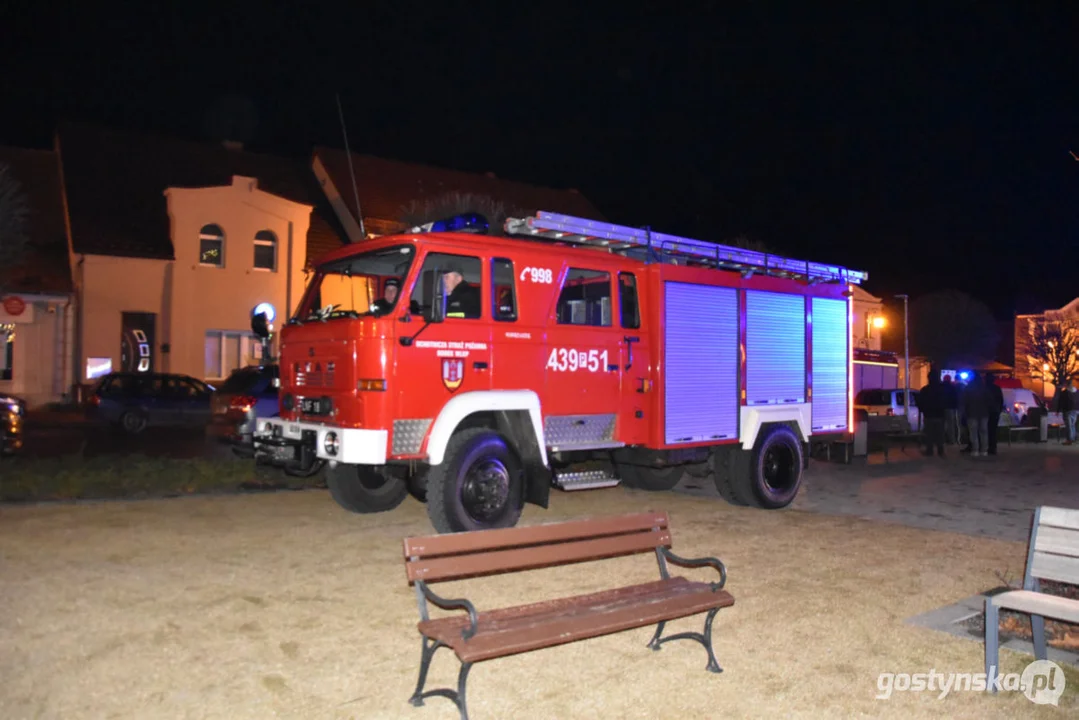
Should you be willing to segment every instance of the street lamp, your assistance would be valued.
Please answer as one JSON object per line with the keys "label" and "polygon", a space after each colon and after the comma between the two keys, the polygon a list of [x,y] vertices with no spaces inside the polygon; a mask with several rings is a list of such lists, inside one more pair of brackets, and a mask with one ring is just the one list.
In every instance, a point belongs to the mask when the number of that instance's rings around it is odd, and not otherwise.
{"label": "street lamp", "polygon": [[909,376],[909,360],[908,301],[909,299],[907,294],[897,294],[895,297],[903,300],[904,306],[904,411],[909,424],[910,379]]}

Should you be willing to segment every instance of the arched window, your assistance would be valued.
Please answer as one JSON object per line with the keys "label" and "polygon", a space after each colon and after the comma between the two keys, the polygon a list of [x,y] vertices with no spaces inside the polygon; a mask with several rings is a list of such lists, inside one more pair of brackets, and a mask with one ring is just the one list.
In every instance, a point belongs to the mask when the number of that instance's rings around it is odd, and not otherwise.
{"label": "arched window", "polygon": [[255,235],[254,248],[254,257],[253,261],[255,269],[270,271],[276,270],[277,248],[277,239],[274,233],[269,230],[261,230]]}
{"label": "arched window", "polygon": [[202,227],[199,234],[199,261],[200,265],[216,267],[224,267],[224,251],[225,237],[222,229],[217,224],[209,224]]}

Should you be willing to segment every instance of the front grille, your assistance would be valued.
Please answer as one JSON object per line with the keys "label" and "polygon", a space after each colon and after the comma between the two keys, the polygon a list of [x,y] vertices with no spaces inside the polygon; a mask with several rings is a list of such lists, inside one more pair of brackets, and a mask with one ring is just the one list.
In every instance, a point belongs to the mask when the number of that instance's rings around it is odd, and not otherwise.
{"label": "front grille", "polygon": [[331,361],[324,364],[320,361],[310,361],[302,363],[294,363],[294,384],[299,387],[333,387],[335,383],[335,363]]}

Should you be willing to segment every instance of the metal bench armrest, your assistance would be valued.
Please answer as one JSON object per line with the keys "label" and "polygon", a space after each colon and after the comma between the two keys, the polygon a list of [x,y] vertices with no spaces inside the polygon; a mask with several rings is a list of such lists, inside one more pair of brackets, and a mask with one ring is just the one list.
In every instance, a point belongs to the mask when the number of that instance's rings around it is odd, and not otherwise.
{"label": "metal bench armrest", "polygon": [[726,582],[727,576],[725,565],[718,558],[710,557],[691,559],[686,559],[674,554],[667,547],[660,547],[659,550],[664,558],[668,561],[676,565],[687,568],[712,567],[716,569],[720,575],[720,581],[717,583],[711,583],[714,591],[723,588]]}
{"label": "metal bench armrest", "polygon": [[428,587],[426,583],[419,583],[425,598],[442,609],[460,609],[464,610],[468,613],[470,626],[462,631],[462,637],[467,640],[476,634],[478,627],[478,614],[473,604],[466,599],[447,599],[440,596],[435,593]]}

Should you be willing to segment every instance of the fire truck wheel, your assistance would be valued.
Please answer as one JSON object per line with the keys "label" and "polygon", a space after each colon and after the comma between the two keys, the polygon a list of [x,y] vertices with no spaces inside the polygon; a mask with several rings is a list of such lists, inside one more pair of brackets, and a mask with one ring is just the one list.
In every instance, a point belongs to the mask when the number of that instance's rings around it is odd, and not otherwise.
{"label": "fire truck wheel", "polygon": [[751,454],[739,453],[748,460],[748,472],[731,473],[732,488],[745,504],[766,509],[778,509],[788,506],[794,499],[800,487],[802,477],[803,459],[802,445],[798,437],[790,427],[783,425],[776,425],[759,438]]}
{"label": "fire truck wheel", "polygon": [[523,478],[520,463],[503,438],[496,432],[483,428],[468,428],[453,435],[446,449],[444,462],[439,465],[430,467],[427,474],[427,509],[430,520],[438,533],[446,533],[515,526],[522,512]]}
{"label": "fire truck wheel", "polygon": [[655,468],[636,465],[623,465],[618,466],[619,475],[624,485],[631,488],[654,492],[671,491],[680,481],[685,471],[683,466],[673,466],[665,468]]}
{"label": "fire truck wheel", "polygon": [[340,464],[335,467],[327,467],[326,482],[332,497],[344,509],[358,513],[374,513],[392,510],[401,504],[408,495],[408,488],[404,478],[372,466]]}

